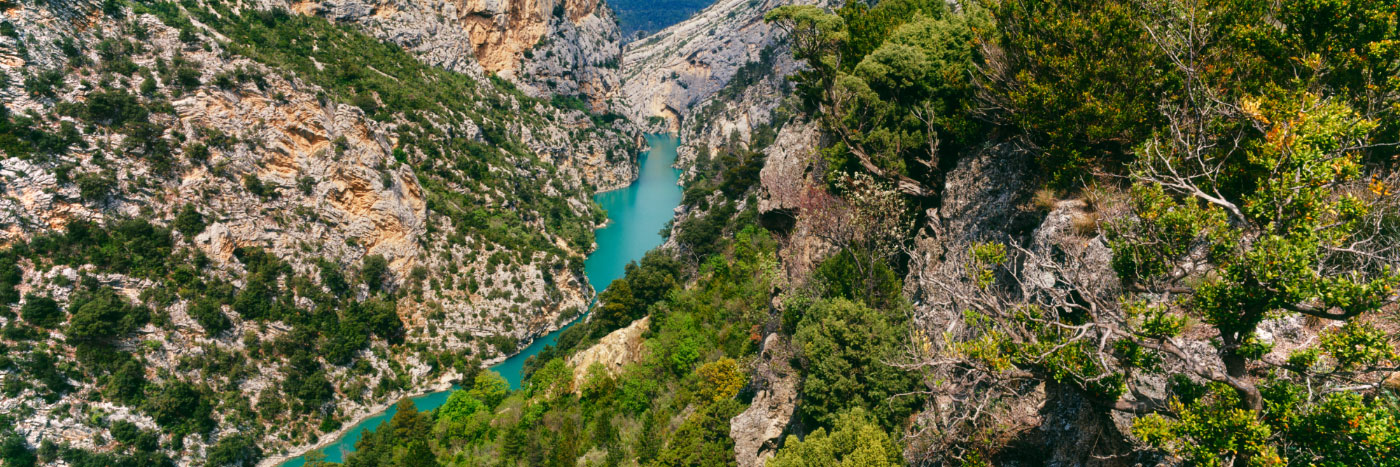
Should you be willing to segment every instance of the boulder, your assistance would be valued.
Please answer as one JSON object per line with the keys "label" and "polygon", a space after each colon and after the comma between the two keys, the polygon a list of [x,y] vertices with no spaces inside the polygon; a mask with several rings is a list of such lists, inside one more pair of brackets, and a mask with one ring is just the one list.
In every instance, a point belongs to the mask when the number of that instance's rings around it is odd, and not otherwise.
{"label": "boulder", "polygon": [[761,467],[778,449],[781,438],[792,418],[798,398],[799,375],[788,364],[792,351],[787,341],[774,332],[765,338],[762,351],[754,367],[751,385],[756,391],[751,404],[745,411],[730,420],[730,434],[735,444],[734,448],[737,462],[740,467]]}

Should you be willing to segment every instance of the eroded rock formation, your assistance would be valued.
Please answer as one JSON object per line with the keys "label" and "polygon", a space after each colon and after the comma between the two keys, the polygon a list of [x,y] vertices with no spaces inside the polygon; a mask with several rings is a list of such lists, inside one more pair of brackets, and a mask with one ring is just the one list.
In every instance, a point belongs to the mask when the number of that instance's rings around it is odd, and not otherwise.
{"label": "eroded rock formation", "polygon": [[644,349],[642,335],[650,329],[650,315],[637,320],[624,328],[615,330],[603,337],[594,345],[569,357],[567,363],[573,368],[574,391],[580,391],[590,368],[597,364],[613,377],[619,376],[624,365],[642,360]]}

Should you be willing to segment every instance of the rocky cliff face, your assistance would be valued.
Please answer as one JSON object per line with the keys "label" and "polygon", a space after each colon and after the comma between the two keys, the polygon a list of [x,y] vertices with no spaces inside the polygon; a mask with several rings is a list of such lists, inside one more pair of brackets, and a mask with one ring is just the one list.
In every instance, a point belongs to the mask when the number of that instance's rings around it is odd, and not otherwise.
{"label": "rocky cliff face", "polygon": [[737,464],[741,467],[762,466],[776,451],[796,408],[800,376],[788,363],[795,353],[785,338],[777,334],[770,334],[764,339],[762,351],[753,369],[755,394],[749,407],[731,420],[730,435],[735,444],[734,448]]}
{"label": "rocky cliff face", "polygon": [[[597,74],[611,75],[603,65],[610,64],[614,70],[620,55],[620,37],[614,15],[600,0],[439,0],[424,2],[381,0],[280,1],[269,0],[259,6],[263,8],[284,8],[302,14],[321,16],[336,22],[352,23],[380,38],[409,50],[429,64],[479,76],[485,73],[500,74],[538,92],[560,91],[564,94],[575,94],[597,83],[575,79],[574,72],[585,78],[607,79]],[[540,89],[546,80],[568,80],[553,89]],[[561,51],[543,46],[545,42],[567,44]],[[557,74],[539,75],[541,65]],[[567,49],[571,54],[558,54]]]}
{"label": "rocky cliff face", "polygon": [[[192,265],[187,272],[153,271],[110,272],[107,265],[23,255],[17,262],[16,310],[52,297],[67,317],[78,295],[113,289],[121,301],[149,310],[152,319],[104,344],[138,362],[146,393],[189,384],[212,409],[212,428],[204,438],[164,434],[161,451],[183,465],[206,457],[217,444],[245,438],[267,455],[296,451],[366,413],[378,403],[449,378],[468,356],[489,362],[512,352],[518,342],[552,330],[585,308],[593,292],[580,270],[588,243],[575,236],[598,219],[587,194],[630,182],[637,142],[626,126],[600,123],[587,113],[529,98],[483,77],[482,71],[504,71],[520,65],[511,60],[556,28],[606,36],[606,9],[594,2],[564,2],[558,18],[552,2],[520,4],[373,4],[354,2],[286,3],[289,10],[355,25],[411,51],[427,63],[464,72],[478,82],[459,102],[436,109],[383,109],[384,94],[366,93],[355,104],[331,82],[285,67],[233,34],[235,10],[188,10],[170,3],[104,12],[96,1],[5,6],[0,44],[0,100],[4,106],[5,156],[0,162],[0,242],[8,246],[59,236],[76,224],[107,227],[130,219],[145,222],[154,241]],[[93,451],[116,451],[109,432],[112,422],[129,421],[147,430],[170,429],[154,405],[111,398],[109,375],[71,362],[77,347],[65,324],[41,331],[6,308],[0,326],[30,331],[0,337],[7,358],[0,362],[0,406],[30,446],[48,442]],[[388,303],[404,329],[398,343],[376,337],[338,362],[317,351],[356,329],[304,322],[346,321],[345,311],[317,306],[330,291],[344,296],[342,303]],[[63,360],[60,384],[26,386],[28,358],[10,349],[46,349]],[[309,396],[289,386],[314,373],[326,383],[307,410],[287,410]],[[234,303],[251,289],[269,257],[275,295]],[[244,313],[262,303],[302,317],[290,320]],[[408,75],[363,68],[398,81],[435,72],[425,65]],[[348,278],[350,290],[338,293],[328,277]],[[290,356],[293,349],[311,350],[309,363]],[[383,278],[364,276],[383,258]],[[582,63],[561,61],[560,74]],[[214,299],[213,311],[195,305]]]}
{"label": "rocky cliff face", "polygon": [[[928,210],[912,233],[909,265],[904,293],[913,306],[913,317],[922,329],[944,329],[962,318],[937,306],[950,292],[928,278],[960,277],[967,263],[967,250],[976,242],[995,240],[1023,246],[1048,258],[1069,256],[1094,258],[1085,271],[1112,279],[1103,238],[1086,238],[1078,227],[1090,214],[1081,201],[1063,201],[1046,214],[1030,206],[1036,188],[1028,183],[1031,153],[1015,140],[986,145],[966,154],[946,176],[940,204]],[[757,209],[761,225],[780,234],[779,261],[791,288],[800,288],[820,263],[838,250],[828,241],[832,226],[850,222],[843,200],[829,192],[823,175],[827,167],[819,152],[823,138],[817,124],[795,120],[784,125],[764,151],[765,161],[760,177]],[[1099,417],[1081,397],[1060,387],[1030,387],[1005,413],[1017,423],[1027,446],[1056,446],[1048,459],[1057,465],[1080,465],[1093,462],[1094,456],[1114,451],[1122,446],[1095,446],[1094,439],[1104,433],[1128,429],[1122,420]],[[771,389],[760,389],[748,411],[730,423],[740,465],[761,465],[765,454],[789,428],[790,410],[784,403],[782,378],[758,375],[759,385],[771,385]],[[1059,279],[1049,264],[1027,264],[1028,287],[1054,288]],[[926,424],[936,424],[937,409],[920,415]],[[917,450],[928,443],[911,437],[910,449]],[[911,451],[911,458],[925,458],[925,453]]]}
{"label": "rocky cliff face", "polygon": [[594,345],[569,357],[567,363],[573,370],[574,392],[580,392],[589,372],[594,365],[598,365],[611,377],[617,378],[626,364],[641,361],[644,351],[642,335],[650,330],[650,315],[637,320],[626,327],[614,331],[604,336]]}
{"label": "rocky cliff face", "polygon": [[518,68],[501,70],[501,75],[520,83],[529,92],[538,95],[550,95],[580,96],[588,101],[592,110],[603,112],[614,110],[611,101],[616,98],[620,88],[619,66],[621,61],[621,37],[614,13],[600,0],[588,1],[565,1],[563,16],[553,16],[549,21],[551,30],[531,43],[529,49],[521,52]]}
{"label": "rocky cliff face", "polygon": [[[623,56],[622,97],[632,118],[640,123],[656,116],[664,120],[654,127],[679,132],[692,110],[703,101],[723,89],[747,63],[761,61],[766,50],[784,40],[779,30],[763,21],[763,14],[776,6],[795,3],[815,3],[807,0],[720,0],[688,20],[665,29],[645,39],[628,44]],[[791,71],[790,59],[787,64],[777,67]]]}
{"label": "rocky cliff face", "polygon": [[439,0],[420,2],[397,0],[355,0],[299,1],[267,0],[260,7],[278,8],[354,25],[387,42],[401,46],[429,64],[471,75],[484,84],[489,84],[488,74],[503,77],[533,97],[575,96],[587,102],[588,107],[568,113],[562,126],[572,137],[538,139],[522,134],[537,152],[568,156],[559,161],[582,165],[584,179],[603,189],[613,189],[629,183],[635,172],[632,154],[640,138],[635,128],[625,120],[610,119],[605,125],[594,121],[587,112],[610,112],[610,101],[620,89],[617,71],[621,56],[620,35],[613,12],[600,0]]}

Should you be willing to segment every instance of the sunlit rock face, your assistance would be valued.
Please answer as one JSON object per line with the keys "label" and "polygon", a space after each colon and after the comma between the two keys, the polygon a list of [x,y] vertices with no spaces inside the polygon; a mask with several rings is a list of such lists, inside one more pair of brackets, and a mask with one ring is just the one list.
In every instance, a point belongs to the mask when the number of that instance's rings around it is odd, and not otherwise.
{"label": "sunlit rock face", "polygon": [[617,71],[621,52],[620,35],[614,14],[599,0],[436,0],[424,1],[386,0],[341,0],[286,2],[270,0],[268,7],[282,7],[301,14],[315,15],[339,22],[356,24],[378,37],[410,50],[427,63],[475,75],[496,74],[513,82],[531,96],[582,95],[601,110],[618,87]]}
{"label": "sunlit rock face", "polygon": [[665,121],[663,128],[678,130],[689,112],[699,103],[723,88],[744,64],[759,60],[765,48],[783,41],[785,37],[776,26],[763,22],[764,13],[778,6],[789,4],[831,3],[826,0],[720,0],[691,18],[643,39],[628,44],[622,59],[622,96],[635,121],[644,121],[651,117],[662,117]]}

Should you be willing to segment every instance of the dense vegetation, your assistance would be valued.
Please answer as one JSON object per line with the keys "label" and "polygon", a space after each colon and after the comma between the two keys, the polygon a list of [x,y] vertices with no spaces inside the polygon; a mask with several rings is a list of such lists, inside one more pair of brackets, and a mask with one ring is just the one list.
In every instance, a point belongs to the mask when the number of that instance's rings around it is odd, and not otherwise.
{"label": "dense vegetation", "polygon": [[[1400,400],[1395,383],[1400,204],[1395,174],[1400,136],[1400,5],[1388,0],[982,0],[953,7],[941,0],[853,1],[832,12],[813,6],[781,6],[766,17],[791,32],[791,53],[809,66],[792,79],[798,109],[783,106],[749,136],[700,153],[671,234],[676,248],[652,251],[602,292],[591,316],[526,363],[523,389],[512,391],[468,352],[419,352],[436,373],[457,368],[465,385],[437,410],[423,414],[405,399],[389,424],[362,438],[348,465],[729,465],[736,462],[730,424],[773,379],[757,367],[772,364],[795,379],[796,410],[770,465],[1000,464],[1044,455],[1020,403],[1041,399],[1042,418],[1077,409],[1074,429],[1101,435],[1083,453],[1096,459],[1192,465],[1400,465]],[[400,284],[379,255],[348,265],[321,259],[300,270],[260,247],[237,248],[229,269],[217,270],[190,242],[209,226],[208,213],[184,203],[167,226],[141,219],[79,220],[0,250],[1,390],[9,397],[28,391],[51,405],[84,387],[88,398],[132,408],[155,422],[154,430],[107,417],[89,405],[75,411],[112,434],[113,452],[99,455],[50,442],[32,447],[14,430],[14,414],[0,414],[0,457],[6,465],[169,465],[188,438],[209,441],[218,423],[235,428],[205,450],[210,464],[245,464],[263,457],[254,439],[273,425],[328,432],[341,424],[333,397],[378,398],[409,383],[404,371],[375,369],[365,357],[405,341],[397,306],[428,280]],[[429,208],[453,245],[486,238],[493,267],[541,251],[559,273],[581,265],[537,225],[579,253],[590,246],[597,207],[578,212],[544,183],[553,170],[510,135],[534,106],[580,107],[576,99],[531,100],[499,81],[485,83],[421,65],[403,51],[317,18],[189,1],[140,3],[133,10],[154,14],[197,48],[203,26],[218,32],[230,52],[291,73],[398,130],[397,160],[421,175]],[[142,80],[136,91],[99,83],[84,101],[55,106],[55,116],[15,115],[0,107],[0,148],[13,157],[53,166],[87,203],[105,203],[123,183],[102,159],[107,151],[142,160],[162,179],[205,162],[228,135],[205,135],[189,145],[148,120],[172,116],[171,100],[201,87],[200,65],[177,57],[147,70],[124,58],[142,44],[114,38],[96,45],[98,64],[60,40],[71,67],[94,65],[109,79]],[[1073,247],[1044,250],[1011,231],[987,234],[962,251],[938,251],[947,268],[915,270],[915,238],[944,239],[923,223],[941,207],[946,172],[1002,144],[1027,157],[1041,191],[1024,210],[1075,215]],[[798,278],[780,259],[789,232],[765,229],[757,210],[765,151],[792,114],[815,120],[828,138],[816,166],[824,184],[799,216],[838,206],[845,216],[809,219],[826,248]],[[238,323],[288,328],[274,341],[243,335],[243,351],[211,345],[171,369],[150,370],[143,327],[170,328],[177,304],[206,337],[228,336]],[[641,319],[648,319],[640,356],[620,369],[571,367],[572,356]],[[65,296],[25,293],[23,269],[58,272],[76,271]],[[101,148],[94,171],[61,161],[90,134],[121,137],[120,148]],[[238,395],[258,361],[287,375],[253,404]],[[61,69],[23,76],[23,92],[50,100],[66,90]],[[725,99],[768,77],[775,49],[768,49],[720,94]],[[244,173],[239,186],[269,202],[290,191]],[[481,121],[485,144],[452,136],[438,122]],[[213,78],[215,87],[261,86],[267,78],[247,69]],[[152,283],[138,297],[112,285],[113,275]],[[516,197],[508,207],[485,205],[475,195],[499,192]],[[499,336],[490,345],[513,352],[515,341]],[[331,374],[350,375],[347,387],[332,387]],[[704,120],[723,110],[717,105],[697,113]],[[934,291],[911,303],[907,290]]]}
{"label": "dense vegetation", "polygon": [[[1093,278],[1088,257],[1026,250],[1013,239],[984,242],[954,256],[968,263],[961,276],[929,279],[947,303],[934,304],[936,315],[963,318],[918,324],[943,336],[911,349],[935,397],[964,398],[924,422],[921,454],[943,461],[979,462],[1000,449],[993,436],[1007,420],[982,411],[1025,396],[1025,380],[1067,387],[1103,412],[1121,411],[1135,418],[1131,436],[1173,459],[1195,465],[1352,464],[1395,465],[1400,435],[1390,423],[1400,412],[1384,379],[1398,357],[1391,336],[1400,276],[1394,251],[1400,220],[1389,181],[1396,154],[1395,111],[1400,108],[1400,9],[1394,2],[1330,0],[1203,2],[1167,0],[982,1],[952,13],[943,2],[887,0],[870,7],[856,1],[833,13],[809,6],[779,7],[767,17],[792,30],[794,55],[812,66],[797,77],[799,96],[837,142],[826,151],[833,188],[852,171],[891,181],[912,201],[936,205],[944,171],[979,146],[1017,139],[1032,150],[1045,187],[1084,194],[1092,210],[1121,205],[1121,218],[1101,224],[1091,218],[1081,230],[1091,235],[1101,232],[1120,288]],[[1279,353],[1264,328],[1297,319],[1327,327],[1314,341]],[[1036,264],[1055,264],[1056,286],[1043,289],[1023,277]],[[1054,194],[1042,195],[1044,209],[1056,208]]]}
{"label": "dense vegetation", "polygon": [[[455,393],[445,406],[427,415],[401,409],[388,429],[362,439],[348,465],[373,465],[407,446],[410,455],[417,445],[433,451],[417,454],[446,463],[488,464],[521,462],[529,464],[574,465],[576,459],[594,451],[601,462],[615,463],[626,458],[672,466],[732,462],[726,422],[743,407],[738,398],[745,377],[732,360],[752,354],[756,344],[751,330],[766,311],[765,303],[772,275],[774,245],[769,234],[751,227],[738,233],[726,248],[696,270],[697,287],[681,290],[665,269],[678,263],[655,252],[639,266],[630,267],[625,277],[611,284],[595,319],[571,328],[559,341],[568,350],[585,348],[589,341],[631,321],[612,319],[606,313],[631,313],[634,306],[654,323],[646,334],[646,357],[614,376],[598,367],[586,369],[580,381],[557,349],[540,353],[522,390],[488,397],[480,387],[495,376],[478,377],[475,387]],[[687,416],[687,406],[700,409]],[[672,420],[682,422],[673,430]]]}
{"label": "dense vegetation", "polygon": [[[345,402],[365,403],[454,370],[466,373],[488,355],[515,351],[511,335],[479,336],[453,330],[465,345],[455,349],[412,341],[410,332],[438,336],[437,324],[410,330],[400,318],[406,302],[441,320],[443,304],[424,299],[425,291],[462,296],[520,285],[487,277],[471,264],[479,259],[494,274],[536,264],[549,285],[582,276],[582,253],[590,249],[601,210],[587,202],[589,187],[562,173],[522,143],[521,129],[552,126],[565,104],[527,97],[499,78],[481,79],[428,66],[400,48],[324,18],[261,10],[236,2],[165,2],[110,0],[93,4],[0,3],[0,32],[27,66],[0,72],[0,86],[29,100],[0,104],[0,152],[22,165],[17,178],[40,182],[50,173],[57,187],[44,192],[73,212],[35,223],[9,212],[5,226],[25,235],[7,234],[0,256],[0,387],[8,407],[0,419],[0,465],[169,465],[197,455],[213,465],[249,465],[275,451],[264,447],[303,444],[342,426]],[[310,203],[321,180],[303,174],[292,183],[260,175],[261,156],[271,152],[260,130],[222,132],[177,107],[210,96],[262,99],[275,110],[310,94],[318,107],[334,111],[337,103],[360,108],[374,132],[387,127],[391,158],[373,167],[386,190],[407,179],[425,189],[427,236],[414,240],[444,271],[420,266],[404,274],[349,234],[344,245],[303,242],[290,251],[260,241],[216,253],[195,239],[217,224],[229,225],[231,203],[249,194],[261,216],[289,232],[324,223]],[[18,424],[36,420],[88,430],[105,454],[95,454],[50,437],[32,445],[20,435],[35,432]],[[72,31],[15,17],[17,7],[92,21]],[[346,138],[329,138],[326,158],[339,159],[357,149]],[[493,310],[508,320],[523,307],[544,308],[512,294],[516,309]],[[480,139],[462,138],[463,128],[480,129]]]}
{"label": "dense vegetation", "polygon": [[[441,411],[402,421],[418,431],[364,442],[368,452],[412,452],[440,463],[571,464],[724,465],[734,463],[728,420],[748,408],[759,351],[787,348],[801,382],[795,416],[773,465],[997,464],[1042,455],[1011,410],[1028,399],[1079,404],[1081,428],[1103,434],[1102,445],[1072,447],[1086,455],[1194,465],[1400,465],[1400,405],[1387,379],[1400,357],[1394,347],[1400,205],[1392,188],[1396,137],[1391,116],[1400,106],[1400,6],[1381,1],[986,1],[953,11],[940,1],[888,0],[872,5],[855,1],[832,13],[812,6],[780,7],[768,16],[792,32],[792,52],[811,66],[795,77],[795,95],[834,143],[822,150],[825,186],[852,215],[853,225],[818,225],[834,250],[815,264],[803,284],[788,284],[772,262],[782,235],[756,227],[754,187],[771,127],[702,155],[683,202],[689,209],[670,229],[679,249],[652,252],[604,292],[591,320],[572,329],[529,365],[526,387],[452,435],[455,418]],[[925,207],[939,207],[944,173],[972,154],[1008,140],[1025,149],[1044,189],[1024,209],[1105,215],[1073,226],[1086,250],[1037,251],[1013,236],[986,239],[947,254],[952,267],[911,276],[908,251]],[[615,375],[598,366],[575,371],[567,357],[643,316],[652,319],[641,360]],[[939,292],[930,303],[909,303],[903,294],[909,285]],[[492,406],[462,394],[459,401],[475,415]],[[1083,198],[1060,204],[1054,192]],[[1052,281],[1028,281],[1031,268]],[[778,344],[758,345],[771,331]],[[1312,333],[1302,341],[1281,332]],[[1128,420],[1121,432],[1113,414]]]}

